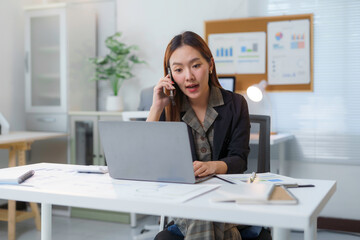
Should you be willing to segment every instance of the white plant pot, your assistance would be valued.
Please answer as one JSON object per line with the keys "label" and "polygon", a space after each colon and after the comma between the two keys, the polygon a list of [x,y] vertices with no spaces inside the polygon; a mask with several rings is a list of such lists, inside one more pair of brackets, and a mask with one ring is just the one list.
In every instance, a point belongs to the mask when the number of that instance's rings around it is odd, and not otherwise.
{"label": "white plant pot", "polygon": [[123,103],[122,99],[119,95],[117,96],[107,96],[106,103],[106,110],[109,111],[123,111]]}

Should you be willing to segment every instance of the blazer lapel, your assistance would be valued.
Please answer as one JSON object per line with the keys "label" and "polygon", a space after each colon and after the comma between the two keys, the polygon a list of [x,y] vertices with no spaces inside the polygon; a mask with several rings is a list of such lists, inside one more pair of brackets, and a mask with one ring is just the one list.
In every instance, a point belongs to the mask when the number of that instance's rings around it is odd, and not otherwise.
{"label": "blazer lapel", "polygon": [[215,109],[218,113],[217,119],[214,123],[214,129],[213,150],[213,160],[218,160],[223,146],[226,141],[230,140],[225,138],[228,136],[228,132],[231,125],[232,118],[228,117],[226,117],[229,110],[228,111],[229,105],[225,103],[227,102],[225,100],[225,96],[223,93],[224,99],[224,105],[217,107],[215,107]]}

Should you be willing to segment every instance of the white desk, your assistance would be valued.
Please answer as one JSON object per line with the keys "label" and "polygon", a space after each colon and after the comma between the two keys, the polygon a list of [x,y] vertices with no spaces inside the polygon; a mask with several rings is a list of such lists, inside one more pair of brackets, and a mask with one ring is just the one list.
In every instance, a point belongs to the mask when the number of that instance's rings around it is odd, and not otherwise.
{"label": "white desk", "polygon": [[[277,173],[282,175],[286,175],[286,173],[284,169],[284,164],[286,156],[285,155],[285,146],[286,142],[294,138],[295,137],[291,134],[287,133],[276,133],[278,134],[274,134],[270,135],[270,146],[277,145],[279,146],[279,154],[278,171]],[[259,135],[257,134],[252,134],[254,133],[250,134],[250,144],[258,144],[259,142]]]}
{"label": "white desk", "polygon": [[[271,134],[270,137],[270,145],[273,145],[282,143],[292,139],[293,137],[293,135],[288,133],[279,133],[275,134]],[[258,144],[258,134],[255,134],[251,133],[250,136],[250,144]]]}
{"label": "white desk", "polygon": [[[62,187],[62,191],[52,189],[51,184],[52,179],[48,180],[44,179],[40,189],[39,187],[0,185],[0,198],[37,202],[41,203],[42,213],[41,219],[42,223],[41,239],[46,240],[51,239],[51,213],[52,205],[61,205],[114,211],[133,212],[151,215],[163,215],[204,220],[230,222],[242,224],[258,225],[274,227],[274,240],[282,239],[280,232],[284,229],[294,229],[305,230],[305,240],[316,240],[317,218],[320,212],[334,193],[336,188],[336,182],[324,180],[299,180],[299,183],[304,184],[308,183],[315,184],[315,188],[301,188],[291,189],[291,191],[299,200],[299,205],[237,205],[234,203],[213,203],[209,201],[217,192],[213,191],[180,204],[172,202],[168,203],[144,200],[143,198],[131,199],[121,194],[117,185],[112,182],[100,189],[90,184],[86,185],[87,191],[81,192],[75,190],[72,183],[64,183]],[[22,166],[22,168],[33,169],[46,167],[68,169],[74,168],[74,165],[67,165],[42,163],[37,164]],[[104,178],[109,178],[108,175],[83,174],[82,177],[86,183],[88,178],[98,177],[100,182]],[[212,178],[212,182],[219,181],[216,183],[227,184]],[[100,194],[106,188],[106,194]]]}
{"label": "white desk", "polygon": [[[13,167],[19,165],[26,165],[25,151],[31,149],[31,145],[34,141],[67,136],[68,135],[63,133],[49,132],[40,132],[23,131],[19,132],[11,132],[8,134],[0,135],[0,149],[9,149],[9,155],[8,166]],[[18,222],[33,217],[35,218],[36,226],[39,231],[40,229],[40,217],[38,207],[35,203],[30,203],[31,208],[33,212],[16,212],[16,205],[15,201],[8,201],[8,210],[0,210],[0,221],[8,221],[8,240],[15,240],[15,236],[16,222]]]}

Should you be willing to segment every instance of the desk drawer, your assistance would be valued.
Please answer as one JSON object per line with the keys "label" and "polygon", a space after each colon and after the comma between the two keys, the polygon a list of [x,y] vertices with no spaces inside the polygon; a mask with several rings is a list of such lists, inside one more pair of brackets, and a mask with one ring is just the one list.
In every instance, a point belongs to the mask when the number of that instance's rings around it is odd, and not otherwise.
{"label": "desk drawer", "polygon": [[67,126],[67,115],[68,114],[65,113],[61,114],[27,114],[26,119],[26,128],[27,130],[40,131],[49,131],[62,132],[66,132],[68,131]]}

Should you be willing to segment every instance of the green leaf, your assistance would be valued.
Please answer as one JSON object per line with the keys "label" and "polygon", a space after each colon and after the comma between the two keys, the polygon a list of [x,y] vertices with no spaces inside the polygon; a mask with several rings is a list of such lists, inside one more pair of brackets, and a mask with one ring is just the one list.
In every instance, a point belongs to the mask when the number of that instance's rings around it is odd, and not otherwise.
{"label": "green leaf", "polygon": [[129,46],[122,42],[120,39],[122,35],[119,31],[113,35],[106,38],[105,43],[106,47],[109,49],[109,53],[105,57],[90,58],[87,60],[95,66],[95,75],[91,80],[104,80],[104,79],[109,81],[114,94],[116,96],[124,80],[128,79],[133,77],[132,68],[134,64],[142,64],[147,62],[139,59],[135,53],[138,49],[138,46],[134,45]]}

